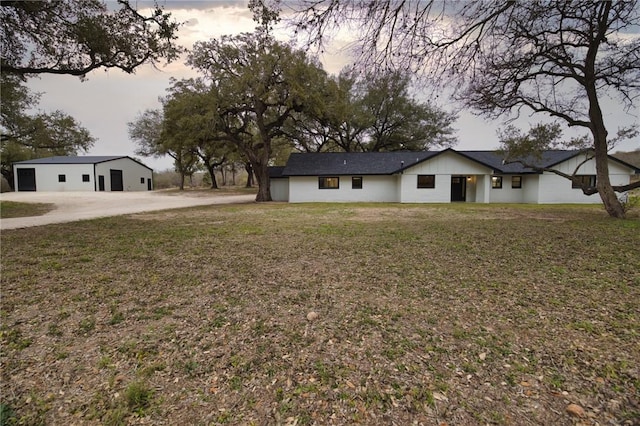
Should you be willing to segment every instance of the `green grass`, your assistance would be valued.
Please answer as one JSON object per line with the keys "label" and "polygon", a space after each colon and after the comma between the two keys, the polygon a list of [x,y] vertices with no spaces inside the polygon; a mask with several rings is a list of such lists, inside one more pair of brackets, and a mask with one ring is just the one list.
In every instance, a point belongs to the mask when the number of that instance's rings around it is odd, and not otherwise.
{"label": "green grass", "polygon": [[54,204],[36,203],[25,203],[9,201],[0,201],[0,219],[10,218],[39,216],[43,215],[54,209]]}
{"label": "green grass", "polygon": [[[623,423],[638,416],[640,340],[640,221],[635,210],[627,221],[612,220],[597,206],[314,204],[256,204],[240,206],[219,206],[152,213],[9,231],[0,234],[2,276],[0,405],[10,408],[12,424],[61,424],[69,421],[108,424],[147,423],[198,424],[323,423],[400,424],[574,424],[565,411],[566,400],[582,404],[595,423]],[[306,319],[310,310],[319,313],[315,320]]]}

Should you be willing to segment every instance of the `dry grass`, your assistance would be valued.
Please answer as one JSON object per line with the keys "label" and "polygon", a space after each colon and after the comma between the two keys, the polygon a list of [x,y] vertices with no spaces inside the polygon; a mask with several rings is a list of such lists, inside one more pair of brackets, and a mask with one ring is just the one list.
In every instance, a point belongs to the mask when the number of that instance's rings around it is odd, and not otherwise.
{"label": "dry grass", "polygon": [[[11,413],[9,424],[469,424],[634,424],[640,416],[640,254],[640,220],[610,221],[598,207],[332,205],[264,205],[222,206],[132,216],[2,232],[2,409]],[[572,402],[585,409],[583,418],[571,416],[565,409]]]}
{"label": "dry grass", "polygon": [[10,218],[34,216],[42,216],[55,208],[54,204],[36,203],[27,203],[8,201],[0,201],[0,218]]}

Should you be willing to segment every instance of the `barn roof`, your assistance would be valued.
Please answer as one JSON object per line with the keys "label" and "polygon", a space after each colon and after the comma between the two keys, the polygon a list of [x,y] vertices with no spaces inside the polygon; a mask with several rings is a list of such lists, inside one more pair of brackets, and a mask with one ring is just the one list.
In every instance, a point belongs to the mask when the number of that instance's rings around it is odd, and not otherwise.
{"label": "barn roof", "polygon": [[15,165],[38,164],[97,164],[110,161],[122,159],[129,159],[151,170],[153,170],[139,161],[128,156],[52,156],[54,157],[49,157],[27,160],[14,163]]}

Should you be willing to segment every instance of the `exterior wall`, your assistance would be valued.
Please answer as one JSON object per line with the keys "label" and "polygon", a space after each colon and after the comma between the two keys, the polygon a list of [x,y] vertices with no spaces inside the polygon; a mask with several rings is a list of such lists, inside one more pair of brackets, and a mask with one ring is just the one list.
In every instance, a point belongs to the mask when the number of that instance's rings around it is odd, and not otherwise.
{"label": "exterior wall", "polygon": [[270,178],[270,188],[271,196],[273,201],[289,201],[289,178]]}
{"label": "exterior wall", "polygon": [[397,202],[397,177],[384,175],[380,176],[363,176],[362,189],[352,189],[352,176],[338,176],[340,179],[339,189],[319,189],[318,176],[306,177],[289,177],[289,202]]}
{"label": "exterior wall", "polygon": [[523,197],[523,203],[538,203],[539,184],[540,180],[540,175],[535,174],[533,175],[523,175],[522,183]]}
{"label": "exterior wall", "polygon": [[[95,165],[95,180],[98,181],[98,176],[104,176],[105,186],[105,191],[111,191],[111,182],[110,169],[122,170],[123,178],[123,191],[148,191],[148,180],[152,178],[152,170],[151,170],[128,158],[119,159],[103,162]],[[94,190],[98,190],[97,183]],[[141,178],[144,178],[144,182],[141,182]]]}
{"label": "exterior wall", "polygon": [[[14,176],[16,179],[16,191],[18,191],[17,178],[17,169],[35,169],[36,191],[53,191],[57,192],[76,191],[94,191],[94,183],[93,164],[25,164],[23,165],[14,165]],[[59,182],[58,175],[65,175],[65,182]],[[89,175],[89,182],[83,182],[82,175]]]}
{"label": "exterior wall", "polygon": [[[597,204],[603,202],[597,193],[590,196],[584,195],[581,189],[576,189],[572,188],[572,183],[567,179],[549,172],[544,172],[539,178],[538,200],[533,202],[543,203],[574,203]],[[609,161],[610,180],[612,185],[623,185],[629,183],[632,170],[614,161]],[[555,169],[571,175],[582,159],[578,156],[556,166]],[[579,175],[596,175],[595,163],[594,159],[581,166],[577,173]]]}
{"label": "exterior wall", "polygon": [[[524,177],[527,175],[515,175],[517,176],[523,176],[521,188],[512,188],[512,175],[498,175],[503,177],[502,188],[494,188],[490,187],[490,201],[496,203],[523,203],[525,199],[525,195],[526,183]],[[488,177],[489,181],[492,177]]]}
{"label": "exterior wall", "polygon": [[417,174],[434,174],[432,173],[417,173],[415,174],[405,174],[401,175],[400,192],[400,203],[447,203],[451,201],[451,175],[443,174],[435,174],[435,188],[417,188]]}
{"label": "exterior wall", "polygon": [[[451,202],[451,176],[473,177],[467,181],[466,196],[467,202],[472,201],[483,202],[484,194],[482,189],[477,186],[485,184],[481,175],[490,174],[492,170],[453,152],[445,152],[405,170],[401,176],[400,193],[400,203]],[[417,188],[417,175],[435,175],[435,188]]]}
{"label": "exterior wall", "polygon": [[490,175],[479,175],[475,176],[476,182],[476,191],[475,202],[482,203],[490,203],[490,187],[491,189],[490,182],[491,182]]}

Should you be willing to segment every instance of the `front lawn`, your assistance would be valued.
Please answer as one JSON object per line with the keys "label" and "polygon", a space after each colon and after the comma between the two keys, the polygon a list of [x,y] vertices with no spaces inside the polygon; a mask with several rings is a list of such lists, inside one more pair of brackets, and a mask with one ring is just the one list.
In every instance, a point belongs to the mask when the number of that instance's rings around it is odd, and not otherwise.
{"label": "front lawn", "polygon": [[0,403],[12,415],[8,424],[426,424],[474,425],[479,424],[633,424],[640,416],[640,219],[612,220],[597,206],[395,205],[253,204],[176,210],[2,232],[1,360]]}

